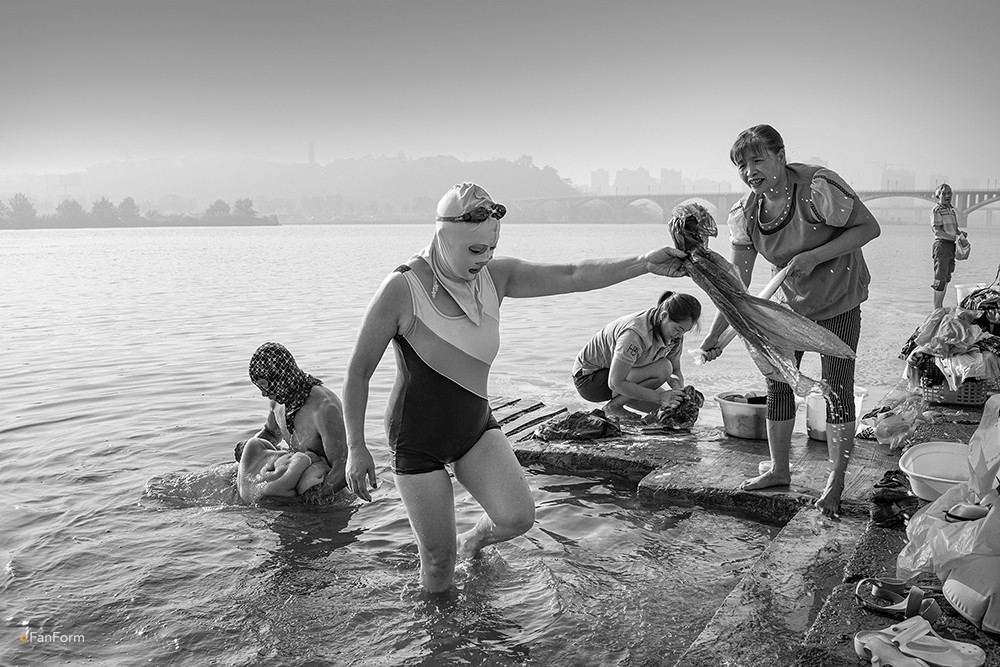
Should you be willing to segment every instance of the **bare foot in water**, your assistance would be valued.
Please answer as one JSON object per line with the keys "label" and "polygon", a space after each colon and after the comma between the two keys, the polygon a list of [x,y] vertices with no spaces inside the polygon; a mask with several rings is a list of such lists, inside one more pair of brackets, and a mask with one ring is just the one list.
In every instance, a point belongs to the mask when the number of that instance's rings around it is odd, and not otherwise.
{"label": "bare foot in water", "polygon": [[456,560],[459,561],[476,558],[480,553],[481,549],[475,546],[470,538],[473,536],[474,531],[468,531],[457,536],[456,541]]}
{"label": "bare foot in water", "polygon": [[844,487],[843,481],[834,478],[834,473],[831,473],[826,487],[815,505],[824,515],[833,518],[839,518],[840,510],[840,502]]}
{"label": "bare foot in water", "polygon": [[757,490],[779,486],[789,486],[791,477],[789,473],[783,474],[778,474],[769,470],[756,477],[746,480],[740,484],[739,489],[747,491]]}

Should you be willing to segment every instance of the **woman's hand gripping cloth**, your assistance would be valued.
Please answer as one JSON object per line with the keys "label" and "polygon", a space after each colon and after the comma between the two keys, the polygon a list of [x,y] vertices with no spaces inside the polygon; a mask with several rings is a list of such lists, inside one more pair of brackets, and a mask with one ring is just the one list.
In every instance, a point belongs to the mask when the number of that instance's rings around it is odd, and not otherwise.
{"label": "woman's hand gripping cloth", "polygon": [[765,377],[789,384],[797,396],[804,397],[816,389],[829,397],[833,395],[826,382],[810,378],[799,371],[794,355],[795,351],[813,351],[824,355],[854,359],[855,353],[835,334],[784,306],[749,294],[736,269],[728,260],[708,248],[708,238],[717,235],[717,227],[710,214],[700,205],[688,204],[674,209],[669,229],[676,248],[690,254],[683,263],[688,275],[706,293],[744,342],[752,359]]}
{"label": "woman's hand gripping cloth", "polygon": [[662,407],[648,414],[640,420],[644,426],[640,429],[645,433],[660,433],[681,430],[691,430],[698,418],[700,409],[704,404],[704,395],[690,384],[683,388],[683,393],[678,404],[674,407]]}

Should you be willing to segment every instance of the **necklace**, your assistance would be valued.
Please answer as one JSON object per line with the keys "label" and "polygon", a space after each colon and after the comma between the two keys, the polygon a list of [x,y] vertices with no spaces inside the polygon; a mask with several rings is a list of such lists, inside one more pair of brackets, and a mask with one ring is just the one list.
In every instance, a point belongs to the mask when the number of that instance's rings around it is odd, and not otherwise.
{"label": "necklace", "polygon": [[436,298],[440,285],[437,279],[436,274],[433,279],[431,294],[432,299]]}
{"label": "necklace", "polygon": [[791,196],[787,179],[785,180],[784,196],[785,202],[781,211],[769,221],[765,220],[764,210],[763,206],[765,197],[761,196],[758,202],[758,218],[761,224],[774,224],[784,219],[790,208],[791,202]]}

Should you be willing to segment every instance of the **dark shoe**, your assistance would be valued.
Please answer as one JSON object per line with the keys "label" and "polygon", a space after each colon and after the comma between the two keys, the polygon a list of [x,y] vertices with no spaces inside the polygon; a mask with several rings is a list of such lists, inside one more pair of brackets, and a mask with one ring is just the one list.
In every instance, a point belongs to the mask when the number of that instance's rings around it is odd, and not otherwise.
{"label": "dark shoe", "polygon": [[875,489],[872,494],[872,501],[876,503],[888,504],[907,499],[912,497],[908,489],[892,488],[883,487]]}
{"label": "dark shoe", "polygon": [[875,503],[870,510],[870,516],[872,521],[876,526],[883,527],[893,527],[899,525],[903,525],[911,516],[895,503]]}
{"label": "dark shoe", "polygon": [[873,485],[876,488],[898,488],[909,489],[909,480],[905,473],[900,470],[890,470],[885,472],[880,481]]}

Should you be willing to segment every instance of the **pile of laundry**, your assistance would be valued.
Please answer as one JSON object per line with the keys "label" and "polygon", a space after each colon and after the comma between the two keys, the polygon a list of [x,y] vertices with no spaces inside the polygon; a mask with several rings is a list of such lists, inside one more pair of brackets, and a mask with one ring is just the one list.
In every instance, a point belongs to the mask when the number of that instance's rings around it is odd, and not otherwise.
{"label": "pile of laundry", "polygon": [[1000,336],[995,335],[979,324],[983,315],[981,311],[957,307],[935,309],[912,335],[899,354],[907,363],[905,375],[911,390],[947,383],[950,391],[955,391],[968,380],[991,383],[1000,378]]}

